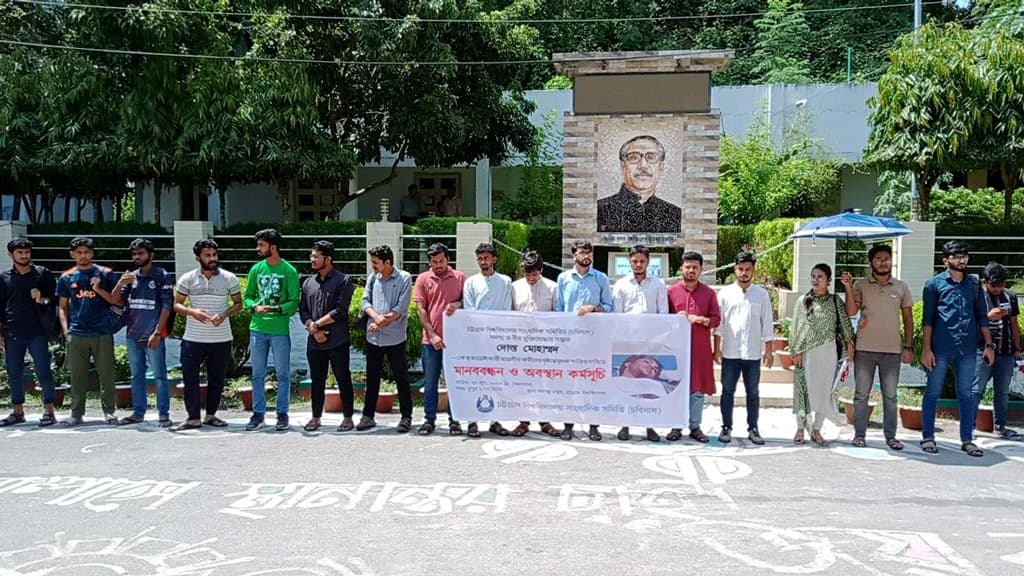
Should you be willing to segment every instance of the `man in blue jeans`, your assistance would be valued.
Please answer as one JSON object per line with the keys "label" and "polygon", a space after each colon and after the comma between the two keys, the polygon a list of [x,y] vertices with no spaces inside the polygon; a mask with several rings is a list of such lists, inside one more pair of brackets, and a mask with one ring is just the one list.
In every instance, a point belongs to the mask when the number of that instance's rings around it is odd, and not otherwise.
{"label": "man in blue jeans", "polygon": [[118,425],[129,425],[144,422],[148,403],[146,379],[147,366],[153,372],[156,385],[156,396],[160,428],[172,427],[170,416],[170,394],[167,378],[165,338],[168,334],[167,326],[174,299],[174,276],[163,269],[153,264],[154,244],[149,240],[137,238],[129,246],[135,270],[126,272],[121,277],[112,292],[116,305],[124,306],[128,319],[126,334],[126,346],[131,372],[133,414],[119,420]]}
{"label": "man in blue jeans", "polygon": [[994,394],[994,431],[1004,439],[1017,440],[1021,438],[1016,431],[1007,428],[1008,396],[1010,385],[1016,365],[1016,361],[1024,357],[1020,347],[1021,335],[1017,319],[1019,315],[1019,302],[1016,294],[1005,288],[1008,275],[1006,267],[997,263],[989,263],[982,273],[985,303],[992,341],[995,345],[995,361],[991,364],[984,363],[982,354],[984,349],[979,349],[975,380],[972,392],[976,405],[980,402],[990,380],[993,380]]}
{"label": "man in blue jeans", "polygon": [[36,374],[43,392],[44,413],[39,422],[39,426],[50,426],[57,422],[54,414],[55,390],[47,335],[40,320],[42,311],[48,308],[51,314],[57,314],[53,308],[56,285],[55,279],[46,268],[32,264],[32,243],[26,238],[15,238],[9,242],[7,248],[13,263],[12,268],[0,274],[0,351],[4,352],[13,408],[12,413],[0,421],[0,427],[25,423],[24,409],[25,393],[23,378],[26,352],[32,355]]}
{"label": "man in blue jeans", "polygon": [[969,257],[967,245],[958,241],[949,241],[943,247],[943,262],[948,267],[946,271],[928,280],[923,290],[922,347],[922,364],[927,372],[927,382],[922,408],[922,450],[932,455],[938,452],[934,434],[937,403],[948,369],[954,367],[959,409],[961,450],[973,457],[982,457],[984,452],[973,443],[976,404],[972,391],[979,360],[977,350],[979,342],[983,343],[980,361],[991,366],[995,360],[995,344],[992,340],[983,290],[979,278],[965,273]]}

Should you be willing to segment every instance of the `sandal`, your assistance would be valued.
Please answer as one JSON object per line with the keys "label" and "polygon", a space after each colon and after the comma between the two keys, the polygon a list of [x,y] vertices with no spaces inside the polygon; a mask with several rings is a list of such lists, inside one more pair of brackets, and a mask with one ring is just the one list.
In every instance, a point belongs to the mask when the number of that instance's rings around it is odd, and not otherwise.
{"label": "sandal", "polygon": [[397,432],[402,434],[407,433],[411,430],[411,418],[403,417],[397,427]]}
{"label": "sandal", "polygon": [[700,428],[696,428],[690,430],[689,437],[694,440],[701,443],[709,443],[709,438]]}
{"label": "sandal", "polygon": [[514,428],[511,432],[511,436],[516,437],[521,437],[529,432],[529,423],[522,422]]}
{"label": "sandal", "polygon": [[887,446],[891,449],[895,451],[900,451],[904,449],[904,446],[902,442],[894,438],[887,439]]}
{"label": "sandal", "polygon": [[347,432],[352,430],[356,427],[352,421],[351,417],[345,417],[340,425],[337,427],[337,431],[342,432]]}
{"label": "sandal", "polygon": [[819,430],[813,430],[811,436],[813,442],[820,447],[829,447],[829,442],[824,439]]}
{"label": "sandal", "polygon": [[683,435],[681,429],[677,428],[673,428],[666,436],[666,440],[673,442],[677,441],[681,439]]}
{"label": "sandal", "polygon": [[661,436],[652,428],[648,428],[646,432],[646,439],[651,442],[661,442]]}
{"label": "sandal", "polygon": [[435,426],[434,422],[430,421],[426,421],[418,428],[418,434],[425,436],[429,435],[435,430]]}
{"label": "sandal", "polygon": [[860,448],[864,448],[866,447],[866,443],[865,438],[861,437],[855,437],[852,442],[852,446]]}
{"label": "sandal", "polygon": [[500,422],[494,422],[489,426],[489,431],[492,433],[502,437],[506,437],[510,435],[510,432],[506,429],[503,426]]}
{"label": "sandal", "polygon": [[468,424],[467,436],[471,438],[480,438],[481,436],[478,426],[477,422],[472,422]]}
{"label": "sandal", "polygon": [[144,422],[144,418],[138,418],[133,415],[131,416],[125,417],[121,419],[117,422],[117,425],[121,426],[137,424]]}
{"label": "sandal", "polygon": [[228,423],[218,417],[214,416],[208,416],[204,423],[211,426],[220,428],[227,427]]}
{"label": "sandal", "polygon": [[552,424],[546,422],[541,424],[541,431],[548,435],[552,437],[556,437],[560,436],[561,432],[555,428]]}
{"label": "sandal", "polygon": [[600,432],[598,426],[593,425],[589,427],[588,437],[592,441],[602,441],[603,437]]}
{"label": "sandal", "polygon": [[460,422],[453,421],[449,423],[449,436],[461,436],[463,432]]}
{"label": "sandal", "polygon": [[23,413],[12,413],[0,421],[0,426],[10,426],[20,424],[26,422],[25,417]]}
{"label": "sandal", "polygon": [[937,447],[936,442],[932,439],[927,440],[920,441],[920,446],[922,450],[926,453],[931,454],[937,454],[939,451]]}
{"label": "sandal", "polygon": [[40,419],[37,426],[44,427],[54,425],[57,421],[54,414],[51,412],[46,412]]}
{"label": "sandal", "polygon": [[793,442],[796,444],[801,445],[805,444],[805,434],[803,429],[799,429],[794,437]]}
{"label": "sandal", "polygon": [[198,429],[202,427],[202,423],[195,423],[190,421],[186,421],[172,428],[172,431],[179,432],[189,430]]}
{"label": "sandal", "polygon": [[318,430],[322,424],[318,418],[313,418],[304,426],[304,430],[308,432],[312,432]]}
{"label": "sandal", "polygon": [[973,442],[969,442],[962,445],[962,451],[966,452],[969,456],[974,457],[982,457],[984,454],[983,450],[979,449]]}

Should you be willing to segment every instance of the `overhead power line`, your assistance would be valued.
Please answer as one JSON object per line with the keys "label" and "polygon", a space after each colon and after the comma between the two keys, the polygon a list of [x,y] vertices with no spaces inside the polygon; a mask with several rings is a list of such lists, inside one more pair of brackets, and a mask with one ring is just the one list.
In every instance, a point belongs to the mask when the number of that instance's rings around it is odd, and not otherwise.
{"label": "overhead power line", "polygon": [[[426,18],[413,15],[398,17],[363,15],[338,15],[284,14],[285,18],[297,20],[334,21],[407,22],[411,20],[418,22],[446,24],[567,24],[635,22],[663,22],[697,20],[711,20],[758,17],[764,16],[767,12],[739,13],[696,15],[619,17],[589,18],[522,18],[502,19]],[[66,2],[54,0],[11,0],[15,3],[60,8],[130,12],[135,11],[186,15],[248,18],[272,13],[237,12],[171,8],[150,5],[120,6]],[[876,10],[882,10],[913,7],[913,2],[895,4],[879,4],[863,6],[850,6],[827,8],[803,9],[804,14],[821,14]],[[943,4],[943,0],[932,0],[922,4],[926,6]]]}

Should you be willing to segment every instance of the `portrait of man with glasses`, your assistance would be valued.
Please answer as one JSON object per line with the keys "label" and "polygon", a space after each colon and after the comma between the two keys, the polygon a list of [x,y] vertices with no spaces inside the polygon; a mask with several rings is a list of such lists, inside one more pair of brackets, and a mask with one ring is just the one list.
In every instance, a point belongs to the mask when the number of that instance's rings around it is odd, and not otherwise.
{"label": "portrait of man with glasses", "polygon": [[623,182],[618,193],[598,200],[598,232],[671,233],[679,233],[681,228],[681,208],[657,196],[657,188],[664,170],[666,155],[664,146],[653,136],[641,135],[629,139],[620,147],[619,156],[623,178]]}

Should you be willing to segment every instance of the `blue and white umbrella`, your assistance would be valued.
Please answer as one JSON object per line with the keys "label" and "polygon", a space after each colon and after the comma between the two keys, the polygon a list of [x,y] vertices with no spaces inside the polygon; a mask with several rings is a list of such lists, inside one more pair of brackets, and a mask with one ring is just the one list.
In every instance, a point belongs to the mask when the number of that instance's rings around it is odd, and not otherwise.
{"label": "blue and white umbrella", "polygon": [[913,232],[909,228],[892,218],[861,214],[848,210],[840,214],[818,218],[808,222],[788,237],[791,240],[806,238],[844,239],[851,240],[875,240],[891,238],[905,235]]}

